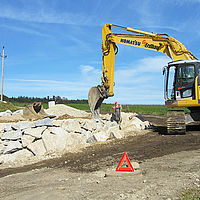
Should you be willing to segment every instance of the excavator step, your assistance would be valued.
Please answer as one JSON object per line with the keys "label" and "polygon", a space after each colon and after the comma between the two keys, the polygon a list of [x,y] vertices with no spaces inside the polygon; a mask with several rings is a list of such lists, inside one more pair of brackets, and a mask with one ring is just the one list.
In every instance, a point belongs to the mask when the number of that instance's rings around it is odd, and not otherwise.
{"label": "excavator step", "polygon": [[167,112],[167,133],[170,134],[185,134],[186,132],[185,115],[184,111],[180,110],[171,110]]}

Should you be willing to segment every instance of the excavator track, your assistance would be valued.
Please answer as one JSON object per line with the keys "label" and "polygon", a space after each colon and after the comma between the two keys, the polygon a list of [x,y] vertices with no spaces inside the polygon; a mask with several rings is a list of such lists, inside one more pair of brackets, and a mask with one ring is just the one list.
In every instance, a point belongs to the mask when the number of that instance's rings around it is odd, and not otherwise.
{"label": "excavator track", "polygon": [[170,134],[185,134],[186,132],[186,130],[185,115],[184,111],[180,110],[171,110],[167,112],[167,133]]}

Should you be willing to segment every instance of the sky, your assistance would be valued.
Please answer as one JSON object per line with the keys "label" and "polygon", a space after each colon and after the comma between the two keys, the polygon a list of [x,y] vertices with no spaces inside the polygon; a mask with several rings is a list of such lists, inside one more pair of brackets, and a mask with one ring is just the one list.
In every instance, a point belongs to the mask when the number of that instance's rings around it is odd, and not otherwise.
{"label": "sky", "polygon": [[[24,96],[35,97],[58,96],[65,97],[69,99],[87,99],[88,92],[91,87],[101,84],[102,58],[101,48],[102,38],[102,28],[105,23],[110,23],[133,28],[145,31],[159,33],[166,33],[180,41],[199,59],[200,53],[199,49],[200,43],[200,0],[125,0],[23,0],[0,0],[0,51],[2,55],[2,47],[5,46],[5,54],[8,56],[5,58],[4,79],[4,95],[11,97]],[[116,56],[115,67],[115,79],[114,96],[104,101],[106,103],[112,103],[117,101],[121,104],[164,104],[164,78],[162,74],[162,68],[168,64],[171,60],[164,54],[157,52],[118,44],[119,52]],[[119,32],[116,28],[112,32]]]}

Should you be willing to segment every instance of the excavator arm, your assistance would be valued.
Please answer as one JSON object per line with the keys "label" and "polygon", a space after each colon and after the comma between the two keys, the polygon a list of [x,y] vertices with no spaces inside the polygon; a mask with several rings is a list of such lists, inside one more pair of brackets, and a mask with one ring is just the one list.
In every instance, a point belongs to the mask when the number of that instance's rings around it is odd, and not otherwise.
{"label": "excavator arm", "polygon": [[[146,49],[161,52],[165,54],[175,61],[182,60],[192,60],[196,59],[191,52],[186,49],[184,45],[177,40],[165,34],[151,33],[131,28],[119,26],[107,23],[103,26],[102,33],[103,40],[102,47],[102,78],[101,76],[102,81],[102,85],[96,87],[92,87],[89,92],[88,97],[88,102],[92,113],[94,118],[98,119],[99,117],[100,106],[104,99],[110,97],[114,95],[113,91],[114,81],[114,72],[115,56],[118,51],[116,44],[117,43]],[[121,29],[131,32],[130,34],[120,34],[112,32],[111,27],[115,27]]]}

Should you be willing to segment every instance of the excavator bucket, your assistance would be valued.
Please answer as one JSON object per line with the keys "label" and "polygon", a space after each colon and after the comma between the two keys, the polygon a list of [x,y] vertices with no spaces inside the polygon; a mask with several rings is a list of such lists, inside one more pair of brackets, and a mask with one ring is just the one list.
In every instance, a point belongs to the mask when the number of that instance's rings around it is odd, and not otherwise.
{"label": "excavator bucket", "polygon": [[46,114],[44,110],[41,102],[34,102],[34,103],[25,107],[23,111],[23,116],[24,118],[32,120],[37,119],[42,119],[46,117],[48,117],[47,112]]}
{"label": "excavator bucket", "polygon": [[98,120],[100,119],[100,115],[99,117],[100,111],[100,107],[104,99],[101,94],[97,87],[93,87],[89,90],[88,97],[88,102],[92,115],[93,119]]}

